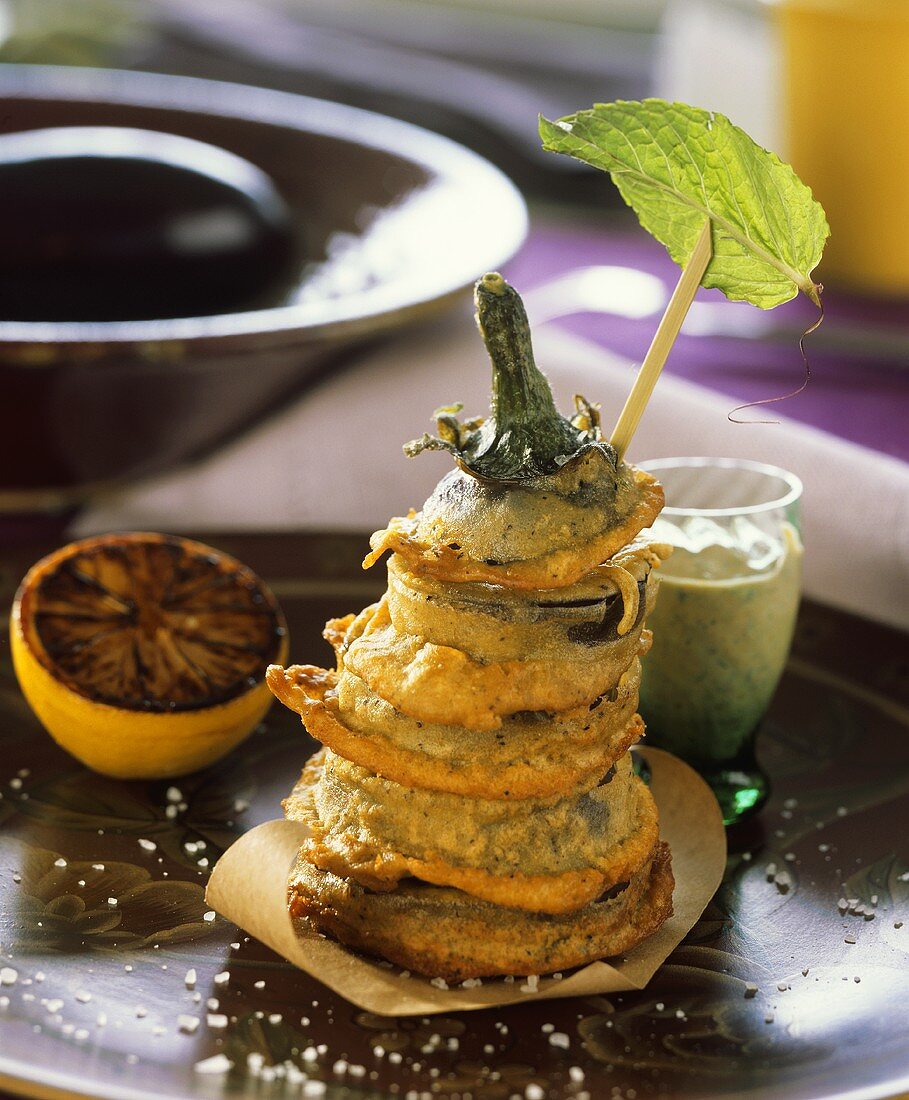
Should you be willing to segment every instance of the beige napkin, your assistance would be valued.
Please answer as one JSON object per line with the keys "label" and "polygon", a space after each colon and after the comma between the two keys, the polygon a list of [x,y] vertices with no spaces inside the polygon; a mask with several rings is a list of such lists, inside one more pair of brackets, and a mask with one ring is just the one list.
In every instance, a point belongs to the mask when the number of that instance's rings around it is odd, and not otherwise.
{"label": "beige napkin", "polygon": [[[78,534],[119,528],[199,531],[333,529],[371,530],[422,502],[450,462],[446,455],[432,454],[406,460],[400,445],[431,427],[430,416],[434,408],[460,399],[470,413],[484,413],[488,406],[489,364],[466,308],[441,321],[403,334],[287,405],[281,413],[197,466],[108,494],[78,519]],[[877,620],[909,626],[909,468],[901,462],[781,417],[779,425],[738,425],[726,420],[733,400],[666,374],[660,381],[630,450],[631,460],[695,454],[754,458],[791,469],[804,481],[805,592],[812,597]],[[553,326],[543,324],[535,333],[536,359],[549,376],[563,410],[577,391],[603,406],[604,422],[611,427],[633,381],[633,365]]]}
{"label": "beige napkin", "polygon": [[368,958],[316,933],[296,934],[289,917],[286,904],[288,875],[308,830],[300,822],[273,820],[256,827],[236,841],[215,865],[206,893],[207,901],[217,912],[362,1009],[388,1016],[473,1010],[531,1000],[584,996],[644,988],[654,973],[697,921],[722,879],[726,860],[726,837],[719,806],[705,781],[687,765],[669,753],[648,747],[642,751],[651,770],[651,788],[659,809],[662,838],[671,845],[676,884],[673,896],[673,914],[656,933],[622,958],[588,964],[563,979],[544,977],[535,982],[488,980],[478,985],[446,987]]}

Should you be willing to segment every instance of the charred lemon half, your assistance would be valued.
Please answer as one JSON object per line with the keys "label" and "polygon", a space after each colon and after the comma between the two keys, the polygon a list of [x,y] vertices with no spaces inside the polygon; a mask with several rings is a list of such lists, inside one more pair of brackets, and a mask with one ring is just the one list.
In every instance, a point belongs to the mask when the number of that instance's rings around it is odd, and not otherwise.
{"label": "charred lemon half", "polygon": [[161,534],[130,533],[107,535],[74,542],[38,562],[25,576],[15,598],[10,622],[13,663],[23,693],[41,722],[61,746],[95,771],[119,778],[164,778],[186,774],[216,761],[249,735],[267,711],[272,697],[263,679],[268,664],[287,660],[287,631],[283,615],[272,593],[251,570],[227,555],[196,541]]}

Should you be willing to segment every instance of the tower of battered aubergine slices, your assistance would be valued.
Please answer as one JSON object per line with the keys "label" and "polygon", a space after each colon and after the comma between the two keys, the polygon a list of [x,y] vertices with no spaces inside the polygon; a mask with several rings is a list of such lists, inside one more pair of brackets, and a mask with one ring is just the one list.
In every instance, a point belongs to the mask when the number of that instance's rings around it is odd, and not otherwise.
{"label": "tower of battered aubergine slices", "polygon": [[268,685],[325,747],[310,760],[285,805],[286,816],[307,822],[311,833],[291,875],[290,908],[294,918],[353,947],[430,976],[455,980],[494,975],[549,973],[625,952],[657,929],[672,911],[672,867],[650,791],[634,774],[629,748],[645,733],[637,708],[641,658],[650,644],[643,622],[657,595],[654,571],[670,548],[640,536],[661,510],[662,489],[649,475],[622,462],[600,435],[598,411],[580,397],[572,421],[558,414],[547,381],[534,364],[526,315],[518,294],[495,272],[476,284],[477,317],[493,365],[492,416],[459,423],[456,406],[437,411],[439,437],[426,436],[404,448],[409,455],[441,447],[453,453],[458,467],[443,478],[421,510],[374,534],[367,568],[389,550],[387,591],[361,613],[328,622],[325,635],[336,651],[336,670],[304,665],[269,668]]}

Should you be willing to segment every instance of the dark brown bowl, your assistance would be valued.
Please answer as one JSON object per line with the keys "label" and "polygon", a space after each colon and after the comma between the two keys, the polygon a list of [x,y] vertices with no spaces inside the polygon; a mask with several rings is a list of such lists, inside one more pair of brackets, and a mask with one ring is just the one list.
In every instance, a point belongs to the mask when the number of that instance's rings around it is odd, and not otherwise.
{"label": "dark brown bowl", "polygon": [[78,502],[99,486],[150,474],[204,453],[255,420],[364,341],[443,307],[485,270],[500,265],[514,253],[526,233],[526,208],[514,185],[486,161],[449,140],[400,121],[332,103],[275,91],[180,77],[71,68],[0,66],[0,132],[69,125],[124,126],[166,131],[218,145],[252,161],[272,177],[307,237],[308,257],[270,308],[211,316],[126,322],[0,322],[0,512],[51,510]]}

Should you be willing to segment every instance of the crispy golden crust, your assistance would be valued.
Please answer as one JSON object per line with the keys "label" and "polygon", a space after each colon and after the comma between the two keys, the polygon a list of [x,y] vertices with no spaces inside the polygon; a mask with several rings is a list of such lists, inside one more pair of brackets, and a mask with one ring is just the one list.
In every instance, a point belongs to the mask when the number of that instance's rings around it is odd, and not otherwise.
{"label": "crispy golden crust", "polygon": [[395,631],[384,599],[366,609],[350,623],[338,652],[338,662],[364,680],[372,690],[403,713],[426,722],[467,727],[473,730],[497,730],[504,716],[526,710],[555,712],[589,704],[614,685],[639,653],[643,630],[643,616],[624,636],[606,644],[594,646],[577,645],[571,658],[480,663],[460,650],[427,642]]}
{"label": "crispy golden crust", "polygon": [[[565,795],[590,788],[644,733],[644,724],[635,712],[639,668],[625,674],[613,701],[602,700],[592,709],[586,706],[557,716],[521,716],[505,719],[499,737],[472,735],[470,731],[449,726],[425,726],[396,711],[360,682],[358,694],[366,697],[368,708],[360,731],[349,726],[358,717],[345,714],[337,697],[338,673],[311,666],[269,667],[266,678],[273,693],[286,706],[300,714],[308,732],[340,756],[402,785],[485,799],[518,799]],[[400,729],[429,751],[407,747],[394,733]]]}
{"label": "crispy golden crust", "polygon": [[594,901],[567,917],[544,916],[491,905],[451,889],[412,885],[381,895],[314,867],[305,859],[299,859],[289,885],[289,905],[292,918],[303,927],[325,933],[351,947],[391,960],[404,968],[449,981],[488,976],[542,974],[567,969],[626,952],[655,932],[672,913],[673,879],[668,845],[659,842],[623,891],[614,897]]}
{"label": "crispy golden crust", "polygon": [[601,565],[575,585],[548,592],[510,589],[488,584],[452,584],[408,573],[403,559],[393,554],[388,563],[388,588],[384,598],[396,632],[421,638],[425,642],[457,649],[483,663],[545,659],[558,662],[598,648],[606,654],[609,646],[641,623],[654,602],[659,578],[651,571],[665,556],[665,545],[641,542],[633,553],[626,552]]}
{"label": "crispy golden crust", "polygon": [[483,582],[519,589],[554,589],[574,584],[633,540],[643,529],[652,525],[664,505],[663,487],[646,472],[635,469],[633,475],[636,497],[633,508],[612,526],[588,541],[556,550],[536,558],[493,563],[469,558],[462,549],[446,543],[428,543],[415,537],[420,515],[412,512],[406,517],[393,517],[388,527],[375,533],[370,539],[371,553],[364,559],[363,568],[369,568],[389,549],[405,558],[410,572],[452,582]]}
{"label": "crispy golden crust", "polygon": [[[283,804],[287,818],[306,822],[312,835],[301,851],[314,866],[378,892],[394,890],[402,878],[413,877],[438,886],[450,886],[494,904],[530,911],[560,914],[572,912],[591,902],[615,884],[629,879],[640,867],[658,840],[659,827],[656,807],[648,788],[636,777],[629,775],[633,800],[629,817],[619,816],[622,831],[595,854],[596,865],[551,873],[527,873],[517,870],[493,872],[485,866],[459,865],[427,848],[418,855],[396,850],[375,833],[383,829],[374,812],[383,805],[376,801],[359,811],[360,828],[351,827],[356,814],[347,812],[358,799],[352,796],[342,810],[350,820],[341,819],[327,826],[316,804],[324,805],[321,787],[324,766],[331,760],[322,749],[307,764],[296,787]],[[475,839],[478,844],[487,844],[491,829],[470,821],[466,799],[456,820],[442,806],[434,840],[439,844],[446,821],[462,830],[466,840]],[[524,854],[509,852],[519,866],[529,853],[539,859],[541,855],[532,844]],[[571,822],[572,806],[550,809],[553,816],[558,808]],[[585,834],[578,834],[579,851]],[[436,801],[453,796],[434,795]],[[406,804],[406,792],[402,792],[402,806]],[[577,825],[587,827],[582,817]],[[494,848],[492,858],[499,867]]]}

